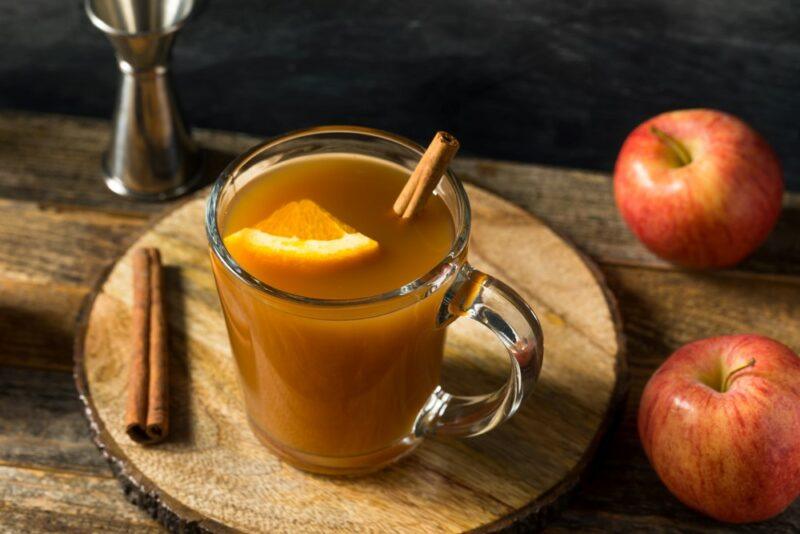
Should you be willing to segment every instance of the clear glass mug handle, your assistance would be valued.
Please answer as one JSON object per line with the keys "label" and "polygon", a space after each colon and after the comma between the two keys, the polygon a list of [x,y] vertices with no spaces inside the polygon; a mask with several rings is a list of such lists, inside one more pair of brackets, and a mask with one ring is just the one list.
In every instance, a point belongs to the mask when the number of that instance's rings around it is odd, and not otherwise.
{"label": "clear glass mug handle", "polygon": [[538,378],[543,359],[543,337],[540,324],[530,306],[512,289],[502,282],[465,264],[460,270],[453,284],[445,296],[438,317],[440,324],[445,325],[460,317],[467,317],[484,325],[496,335],[507,349],[511,363],[511,371],[507,382],[495,392],[476,396],[458,396],[449,394],[439,386],[430,397],[417,418],[414,429],[415,436],[445,435],[459,437],[476,436],[490,431],[514,415]]}

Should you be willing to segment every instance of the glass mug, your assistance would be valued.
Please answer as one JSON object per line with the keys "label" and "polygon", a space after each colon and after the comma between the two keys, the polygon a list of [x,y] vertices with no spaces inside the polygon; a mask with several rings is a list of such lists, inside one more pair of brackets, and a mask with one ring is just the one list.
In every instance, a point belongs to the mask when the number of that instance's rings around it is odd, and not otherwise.
{"label": "glass mug", "polygon": [[[466,260],[470,228],[470,207],[466,191],[449,169],[434,192],[444,200],[453,220],[454,238],[448,254],[425,275],[387,293],[350,300],[316,299],[288,293],[267,285],[244,271],[226,250],[219,230],[231,201],[247,183],[287,160],[325,153],[364,155],[401,165],[412,172],[424,149],[407,139],[378,130],[345,126],[311,128],[258,144],[231,163],[215,183],[207,205],[205,221],[213,271],[244,396],[245,408],[253,432],[265,446],[297,468],[323,474],[358,474],[380,469],[412,451],[426,436],[441,435],[464,437],[486,433],[513,416],[538,377],[543,359],[542,332],[535,314],[517,293],[503,283],[471,267]],[[447,325],[459,317],[469,317],[493,331],[508,350],[511,366],[507,382],[496,392],[475,396],[455,396],[438,386]]]}

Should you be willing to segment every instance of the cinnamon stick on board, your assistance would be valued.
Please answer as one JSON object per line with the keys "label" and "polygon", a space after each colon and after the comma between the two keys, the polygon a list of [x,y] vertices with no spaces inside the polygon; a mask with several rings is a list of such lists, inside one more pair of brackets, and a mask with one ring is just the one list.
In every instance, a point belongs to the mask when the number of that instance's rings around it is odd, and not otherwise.
{"label": "cinnamon stick on board", "polygon": [[133,441],[146,444],[156,443],[167,435],[169,428],[168,405],[168,364],[166,344],[166,325],[162,293],[163,275],[159,250],[152,248],[137,248],[133,253],[132,353],[130,361],[125,423],[126,432]]}
{"label": "cinnamon stick on board", "polygon": [[169,432],[168,389],[168,364],[166,319],[164,311],[163,290],[163,271],[160,253],[158,249],[154,248],[149,251],[151,256],[150,269],[150,318],[149,375],[148,406],[146,424],[146,433],[153,442],[162,440]]}
{"label": "cinnamon stick on board", "polygon": [[447,132],[439,131],[435,135],[394,204],[393,208],[395,213],[405,219],[409,219],[422,209],[443,175],[458,150],[460,145],[456,138]]}

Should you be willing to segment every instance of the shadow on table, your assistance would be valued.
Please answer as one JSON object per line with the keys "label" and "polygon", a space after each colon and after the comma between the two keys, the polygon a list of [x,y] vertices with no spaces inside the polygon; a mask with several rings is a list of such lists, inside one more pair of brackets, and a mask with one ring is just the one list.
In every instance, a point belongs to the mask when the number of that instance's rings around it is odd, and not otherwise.
{"label": "shadow on table", "polygon": [[774,229],[763,245],[750,257],[739,266],[746,270],[752,270],[765,271],[778,274],[800,274],[800,201],[793,204],[785,205],[780,217]]}
{"label": "shadow on table", "polygon": [[191,420],[189,367],[187,362],[188,354],[186,330],[186,313],[184,299],[184,285],[179,268],[168,265],[164,267],[165,299],[169,324],[169,337],[170,359],[169,365],[170,411],[170,432],[169,441],[176,443],[188,443],[191,439]]}
{"label": "shadow on table", "polygon": [[46,313],[34,313],[29,309],[13,306],[1,305],[0,310],[0,343],[3,349],[2,363],[14,364],[14,360],[23,360],[27,364],[34,363],[38,366],[47,367],[62,367],[67,368],[72,365],[72,354],[73,332],[66,330],[62,324]]}
{"label": "shadow on table", "polygon": [[203,147],[203,153],[204,157],[203,164],[202,176],[194,189],[195,191],[203,188],[215,182],[225,168],[237,155],[226,151],[221,151],[213,148]]}

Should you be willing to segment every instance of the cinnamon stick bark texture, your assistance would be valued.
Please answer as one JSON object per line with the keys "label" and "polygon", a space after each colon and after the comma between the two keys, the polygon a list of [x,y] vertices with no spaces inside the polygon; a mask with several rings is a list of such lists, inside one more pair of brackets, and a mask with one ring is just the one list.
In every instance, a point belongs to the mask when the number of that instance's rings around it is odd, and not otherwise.
{"label": "cinnamon stick bark texture", "polygon": [[435,135],[395,202],[393,208],[395,213],[405,219],[409,219],[422,209],[459,149],[460,145],[456,138],[447,132],[439,131]]}
{"label": "cinnamon stick bark texture", "polygon": [[126,431],[131,439],[138,442],[147,441],[145,424],[147,413],[147,397],[149,385],[148,360],[149,349],[150,309],[150,256],[147,249],[139,248],[134,251],[132,263],[133,273],[132,343],[132,349],[129,366],[129,374],[125,420]]}
{"label": "cinnamon stick bark texture", "polygon": [[150,318],[149,361],[149,381],[148,406],[146,424],[146,432],[152,443],[160,440],[167,435],[169,428],[168,393],[168,371],[167,332],[163,296],[163,271],[160,253],[158,249],[150,249]]}
{"label": "cinnamon stick bark texture", "polygon": [[168,405],[168,386],[166,336],[166,324],[162,294],[163,276],[160,255],[156,248],[140,248],[133,251],[133,286],[132,337],[125,421],[126,434],[135,442],[148,444],[158,442],[166,436],[169,428]]}

